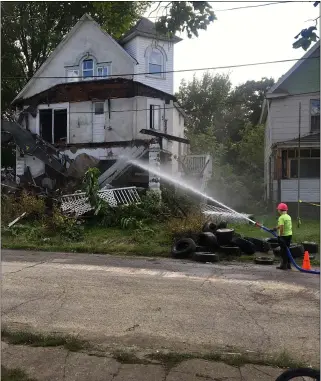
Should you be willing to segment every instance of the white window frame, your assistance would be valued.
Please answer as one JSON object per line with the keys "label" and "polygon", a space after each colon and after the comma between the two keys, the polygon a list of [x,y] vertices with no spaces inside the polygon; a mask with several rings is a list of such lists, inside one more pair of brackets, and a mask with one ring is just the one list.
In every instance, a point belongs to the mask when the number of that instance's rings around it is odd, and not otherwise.
{"label": "white window frame", "polygon": [[70,140],[69,136],[70,134],[69,120],[70,116],[69,109],[69,103],[60,103],[58,104],[42,105],[38,105],[37,109],[36,124],[36,132],[40,137],[40,115],[39,110],[53,109],[52,110],[52,139],[51,144],[54,144],[54,112],[55,110],[59,110],[66,109],[67,111],[67,139],[66,144],[69,144]]}
{"label": "white window frame", "polygon": [[[73,69],[67,69],[66,72],[67,82],[71,83],[72,82],[78,82],[80,78],[79,77],[79,69],[77,68]],[[73,73],[73,75],[69,75],[72,73]]]}
{"label": "white window frame", "polygon": [[[97,68],[97,79],[102,79],[107,78],[111,76],[111,65],[107,64],[109,65],[99,65],[98,63]],[[103,72],[105,68],[106,70],[107,68],[107,74],[106,76],[102,75],[99,75],[99,71],[101,68]]]}
{"label": "white window frame", "polygon": [[[166,65],[165,67],[166,60],[165,55],[161,48],[157,46],[149,46],[149,47],[146,52],[147,53],[145,57],[146,57],[146,77],[148,77],[158,79],[165,79],[165,73]],[[154,50],[158,52],[160,54],[161,58],[161,68],[160,73],[156,73],[154,74],[150,72],[150,59],[151,55]]]}
{"label": "white window frame", "polygon": [[[95,73],[95,61],[92,57],[88,57],[88,58],[83,59],[81,63],[82,79],[85,80],[90,80],[94,79]],[[86,62],[87,61],[92,61],[93,67],[92,65],[92,69],[84,69],[84,62]],[[88,71],[92,71],[92,76],[85,77],[84,74],[84,72],[90,72]]]}

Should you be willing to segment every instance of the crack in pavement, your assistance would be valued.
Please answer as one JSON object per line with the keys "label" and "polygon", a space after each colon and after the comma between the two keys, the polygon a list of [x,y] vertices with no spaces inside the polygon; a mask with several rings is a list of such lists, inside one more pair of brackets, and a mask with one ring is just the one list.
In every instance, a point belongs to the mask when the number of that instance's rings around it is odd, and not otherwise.
{"label": "crack in pavement", "polygon": [[43,262],[38,262],[35,264],[28,266],[23,267],[23,268],[16,271],[7,272],[1,275],[3,275],[3,276],[15,274],[23,271],[27,269],[35,267],[45,263],[49,263],[52,261],[41,261]]}
{"label": "crack in pavement", "polygon": [[43,296],[30,299],[12,307],[7,310],[2,312],[1,315],[1,316],[5,316],[12,312],[18,308],[24,305],[32,302],[35,301],[39,300],[44,299],[48,296],[50,295],[48,294]]}

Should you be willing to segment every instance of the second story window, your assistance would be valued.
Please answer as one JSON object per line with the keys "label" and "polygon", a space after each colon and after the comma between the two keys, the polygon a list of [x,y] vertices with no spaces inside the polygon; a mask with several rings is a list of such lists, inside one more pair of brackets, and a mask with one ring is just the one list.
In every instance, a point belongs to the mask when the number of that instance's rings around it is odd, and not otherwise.
{"label": "second story window", "polygon": [[94,64],[92,59],[87,59],[82,62],[82,70],[83,78],[90,78],[94,76]]}
{"label": "second story window", "polygon": [[71,70],[67,70],[67,74],[68,82],[75,82],[79,81],[79,70],[75,69],[69,69]]}
{"label": "second story window", "polygon": [[320,131],[320,100],[318,99],[312,99],[314,100],[310,100],[310,112],[311,128],[311,132],[316,132]]}
{"label": "second story window", "polygon": [[150,51],[148,59],[148,68],[149,74],[154,76],[157,77],[162,77],[163,75],[164,68],[163,67],[163,56],[160,50],[154,48]]}
{"label": "second story window", "polygon": [[110,74],[109,66],[98,66],[97,69],[97,73],[98,79],[101,78],[108,77]]}

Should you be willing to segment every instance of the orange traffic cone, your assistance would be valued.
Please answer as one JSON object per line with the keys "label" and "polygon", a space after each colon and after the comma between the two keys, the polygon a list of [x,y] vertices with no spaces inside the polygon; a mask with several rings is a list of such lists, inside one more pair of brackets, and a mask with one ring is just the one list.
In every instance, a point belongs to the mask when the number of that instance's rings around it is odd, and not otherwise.
{"label": "orange traffic cone", "polygon": [[308,251],[305,251],[304,256],[302,267],[305,270],[311,270],[311,266],[310,262],[309,253]]}

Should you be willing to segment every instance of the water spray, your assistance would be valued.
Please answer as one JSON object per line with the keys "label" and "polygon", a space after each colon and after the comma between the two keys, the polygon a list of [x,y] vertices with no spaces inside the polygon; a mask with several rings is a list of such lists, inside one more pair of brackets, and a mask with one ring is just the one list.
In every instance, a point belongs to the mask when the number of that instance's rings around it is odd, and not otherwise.
{"label": "water spray", "polygon": [[[183,180],[166,173],[153,166],[143,163],[138,160],[134,160],[127,158],[130,163],[147,171],[152,173],[165,180],[189,191],[218,205],[227,210],[232,214],[237,215],[238,217],[246,220],[255,226],[277,238],[277,234],[271,229],[270,229],[248,217],[238,212],[224,204],[200,191],[193,186],[184,181]],[[287,253],[290,260],[294,267],[301,272],[320,275],[320,270],[306,270],[297,265],[293,258],[289,248],[287,246]]]}

